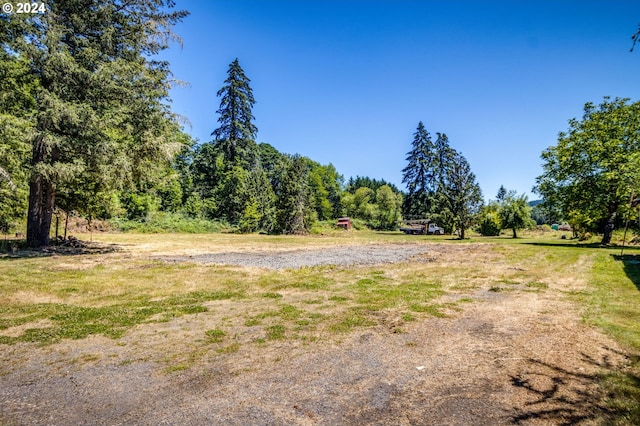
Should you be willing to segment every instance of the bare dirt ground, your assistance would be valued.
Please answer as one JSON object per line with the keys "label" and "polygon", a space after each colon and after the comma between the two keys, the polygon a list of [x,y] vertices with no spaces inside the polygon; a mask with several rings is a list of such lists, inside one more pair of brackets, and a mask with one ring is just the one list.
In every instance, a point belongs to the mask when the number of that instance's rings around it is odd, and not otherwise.
{"label": "bare dirt ground", "polygon": [[[190,346],[190,336],[207,328],[206,315],[183,316],[167,323],[138,326],[119,340],[97,337],[40,347],[28,344],[0,346],[4,374],[0,378],[0,423],[8,425],[78,425],[82,424],[199,425],[217,424],[232,425],[398,425],[591,424],[603,405],[595,374],[623,365],[626,357],[609,338],[581,323],[577,308],[552,287],[543,292],[492,292],[480,288],[474,295],[475,303],[466,305],[462,311],[443,318],[429,318],[405,324],[402,333],[394,333],[385,325],[361,328],[336,341],[305,344],[287,340],[259,348],[243,345],[237,353],[202,355],[200,361],[187,370],[167,372],[162,360]],[[586,285],[578,278],[571,286],[578,290]],[[459,257],[473,248],[455,248]]]}

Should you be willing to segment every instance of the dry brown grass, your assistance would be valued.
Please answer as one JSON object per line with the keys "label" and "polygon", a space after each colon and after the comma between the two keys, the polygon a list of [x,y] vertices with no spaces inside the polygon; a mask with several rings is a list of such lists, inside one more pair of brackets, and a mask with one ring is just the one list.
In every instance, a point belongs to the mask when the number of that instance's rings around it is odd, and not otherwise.
{"label": "dry brown grass", "polygon": [[[140,309],[188,295],[234,293],[234,297],[194,299],[193,305],[207,308],[194,313],[160,311],[128,327],[120,337],[109,338],[97,333],[81,339],[0,345],[0,399],[3,403],[0,421],[25,423],[49,420],[71,424],[88,422],[156,424],[166,422],[249,424],[383,424],[504,423],[553,424],[597,421],[603,409],[596,373],[625,363],[624,352],[612,341],[580,321],[580,308],[565,297],[566,292],[587,291],[587,271],[593,260],[591,252],[503,243],[460,243],[443,239],[347,233],[322,237],[287,237],[228,235],[94,235],[94,240],[120,244],[122,251],[97,256],[20,259],[0,264],[12,281],[0,285],[0,298],[9,306],[63,304],[91,307],[107,307],[127,302]],[[229,252],[265,252],[379,244],[424,244],[427,252],[408,261],[385,265],[348,267],[322,267],[277,271],[249,267],[167,263],[155,260],[156,256]],[[4,329],[4,335],[18,338],[26,329],[51,326],[51,321],[36,314],[30,321]],[[26,278],[27,270],[44,275],[33,283]],[[5,320],[25,313],[3,313]]]}

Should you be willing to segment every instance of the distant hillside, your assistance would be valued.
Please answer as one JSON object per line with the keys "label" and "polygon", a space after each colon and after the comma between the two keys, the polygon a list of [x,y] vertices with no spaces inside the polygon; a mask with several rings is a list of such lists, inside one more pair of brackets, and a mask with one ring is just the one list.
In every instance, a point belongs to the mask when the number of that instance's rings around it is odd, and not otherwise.
{"label": "distant hillside", "polygon": [[539,200],[535,200],[531,201],[528,203],[530,207],[534,207],[542,203],[544,201],[541,199]]}

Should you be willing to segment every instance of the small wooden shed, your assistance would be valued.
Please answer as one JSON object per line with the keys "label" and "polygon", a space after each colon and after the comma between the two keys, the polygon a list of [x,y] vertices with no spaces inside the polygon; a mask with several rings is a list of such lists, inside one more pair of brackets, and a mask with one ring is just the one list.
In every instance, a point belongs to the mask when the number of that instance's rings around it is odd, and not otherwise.
{"label": "small wooden shed", "polygon": [[345,229],[346,230],[350,230],[351,228],[351,221],[349,217],[343,217],[337,219],[337,226]]}

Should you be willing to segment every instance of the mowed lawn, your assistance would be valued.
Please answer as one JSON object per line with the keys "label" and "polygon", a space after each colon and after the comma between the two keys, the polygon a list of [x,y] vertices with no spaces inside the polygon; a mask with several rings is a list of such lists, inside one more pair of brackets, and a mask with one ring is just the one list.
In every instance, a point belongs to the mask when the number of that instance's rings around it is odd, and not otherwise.
{"label": "mowed lawn", "polygon": [[[603,376],[603,383],[617,398],[630,420],[639,417],[640,380],[638,376],[640,345],[640,250],[630,247],[621,258],[619,248],[602,248],[560,239],[558,234],[516,238],[476,238],[462,242],[447,237],[406,236],[398,233],[377,233],[365,231],[317,236],[281,236],[214,234],[198,235],[176,234],[107,234],[79,235],[81,239],[110,246],[115,250],[97,254],[34,256],[24,253],[0,258],[0,351],[7,345],[24,344],[51,345],[66,339],[84,339],[94,335],[117,340],[142,327],[158,327],[176,343],[163,360],[167,372],[190,368],[198,363],[205,352],[228,354],[250,346],[262,350],[279,341],[295,342],[301,347],[339,342],[349,332],[370,327],[384,327],[393,333],[400,333],[412,323],[423,318],[455,316],[473,303],[485,303],[489,295],[507,292],[544,292],[573,302],[587,323],[605,330],[629,350],[631,363],[625,372]],[[326,266],[279,270],[188,262],[166,262],[162,256],[183,256],[225,252],[260,252],[313,249],[352,246],[371,245],[424,244],[425,253],[406,261],[389,264],[350,267]],[[161,326],[188,315],[201,317],[201,329],[180,330]]]}

